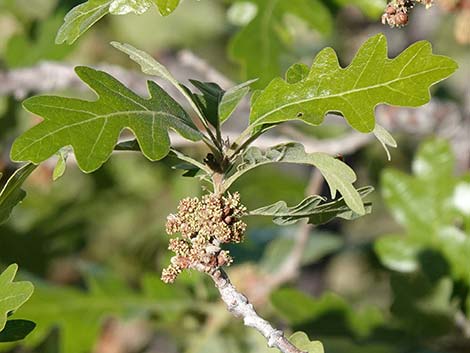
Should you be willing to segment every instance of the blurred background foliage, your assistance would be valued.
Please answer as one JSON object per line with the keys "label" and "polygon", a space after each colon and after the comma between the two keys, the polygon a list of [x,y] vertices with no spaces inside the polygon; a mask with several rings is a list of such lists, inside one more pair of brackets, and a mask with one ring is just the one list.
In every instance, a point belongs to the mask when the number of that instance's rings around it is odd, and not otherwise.
{"label": "blurred background foliage", "polygon": [[[131,64],[108,45],[111,40],[128,42],[149,52],[175,70],[182,65],[180,76],[197,78],[205,68],[180,64],[182,51],[190,52],[234,82],[258,76],[260,88],[295,61],[309,62],[322,47],[333,46],[345,66],[366,36],[385,31],[392,55],[418,39],[431,40],[435,52],[451,56],[460,63],[459,72],[437,88],[434,101],[419,110],[377,108],[378,119],[400,142],[389,163],[378,141],[367,140],[345,151],[345,160],[359,175],[358,185],[374,185],[372,214],[352,222],[337,221],[314,229],[303,226],[278,228],[265,219],[249,219],[249,235],[244,243],[231,249],[236,261],[229,271],[234,281],[256,305],[260,312],[286,331],[304,330],[313,339],[322,339],[327,353],[446,353],[470,351],[470,115],[470,50],[463,39],[469,28],[455,26],[467,10],[462,6],[450,7],[447,1],[429,10],[416,9],[407,28],[391,30],[378,23],[386,2],[379,0],[232,1],[185,0],[173,14],[162,19],[154,10],[143,15],[107,16],[71,46],[54,44],[55,36],[66,12],[82,1],[64,0],[0,0],[0,159],[0,172],[10,176],[17,167],[7,157],[12,140],[35,121],[21,107],[21,100],[32,93],[55,93],[84,96],[76,87],[40,92],[9,89],[5,83],[9,74],[50,62],[59,62],[63,65],[108,65],[131,68]],[[37,288],[32,298],[14,317],[34,320],[38,327],[25,341],[17,344],[0,344],[0,351],[14,353],[152,353],[273,352],[258,333],[244,327],[227,312],[210,282],[200,273],[183,274],[174,286],[163,285],[158,275],[169,259],[164,225],[166,216],[174,211],[180,198],[204,193],[198,182],[172,169],[170,159],[153,164],[138,155],[119,153],[95,174],[84,175],[70,162],[64,177],[52,183],[53,162],[41,165],[26,184],[28,196],[6,224],[0,226],[0,271],[13,262],[20,264],[20,277],[32,280]],[[283,200],[293,205],[303,198],[311,171],[305,168],[263,167],[245,177],[234,186],[249,209]],[[329,119],[327,124],[317,129],[296,124],[286,125],[279,133],[320,143],[348,136],[348,129],[339,120]],[[301,231],[308,231],[299,272],[280,281],[273,280],[293,253]],[[234,130],[247,122],[242,110],[227,127]],[[267,40],[269,51],[262,51]]]}

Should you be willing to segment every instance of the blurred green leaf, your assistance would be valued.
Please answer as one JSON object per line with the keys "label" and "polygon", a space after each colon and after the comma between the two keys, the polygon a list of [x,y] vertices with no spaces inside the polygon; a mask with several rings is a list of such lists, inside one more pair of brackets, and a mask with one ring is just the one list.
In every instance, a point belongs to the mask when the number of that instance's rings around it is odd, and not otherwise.
{"label": "blurred green leaf", "polygon": [[391,309],[392,312],[399,321],[404,324],[408,332],[415,335],[428,335],[431,337],[445,334],[453,329],[455,309],[449,304],[452,294],[452,281],[448,278],[443,278],[434,283],[423,275],[416,275],[412,276],[408,275],[395,274],[391,279],[391,283],[394,296],[394,300]]}
{"label": "blurred green leaf", "polygon": [[14,36],[9,40],[6,49],[4,59],[9,68],[23,67],[33,65],[40,61],[47,60],[61,60],[66,56],[74,49],[72,46],[56,45],[53,39],[60,24],[63,17],[62,13],[58,13],[53,16],[46,19],[38,24],[37,33],[35,37],[31,38],[25,33],[21,33]]}
{"label": "blurred green leaf", "polygon": [[296,346],[299,349],[308,353],[324,353],[324,349],[322,343],[318,341],[310,341],[310,340],[306,333],[302,332],[296,332],[289,337],[290,342]]}
{"label": "blurred green leaf", "polygon": [[[35,294],[29,302],[21,308],[21,314],[35,321],[39,325],[24,343],[30,346],[35,345],[42,341],[52,327],[57,327],[61,330],[60,351],[70,353],[81,353],[91,350],[100,332],[103,323],[106,318],[116,316],[127,319],[158,313],[162,319],[165,315],[174,315],[185,311],[194,306],[190,298],[181,299],[180,295],[158,295],[154,297],[158,292],[135,292],[118,277],[107,272],[101,272],[87,271],[86,282],[89,291],[78,290],[68,287],[60,287],[43,283],[37,285]],[[153,286],[147,283],[143,288],[147,291]]]}
{"label": "blurred green leaf", "polygon": [[32,97],[24,102],[25,109],[42,116],[45,120],[22,135],[13,144],[11,155],[14,160],[32,161],[36,163],[44,161],[64,146],[72,146],[79,167],[86,172],[91,172],[99,168],[110,156],[117,142],[122,129],[129,128],[134,132],[144,155],[152,161],[163,159],[170,151],[169,129],[177,130],[183,137],[194,141],[200,139],[201,135],[189,117],[176,101],[175,101],[153,81],[147,82],[151,98],[144,99],[132,92],[107,73],[84,67],[76,67],[77,75],[98,94],[99,100],[90,101],[52,96],[44,96]]}
{"label": "blurred green leaf", "polygon": [[22,201],[26,195],[26,192],[21,189],[22,186],[27,177],[35,170],[37,166],[33,164],[26,164],[15,172],[6,183],[4,187],[0,193],[0,225],[8,220],[12,211],[14,207]]}
{"label": "blurred green leaf", "polygon": [[276,310],[294,326],[303,325],[309,325],[316,323],[315,327],[318,331],[321,326],[324,333],[332,334],[353,334],[359,337],[365,337],[372,332],[373,329],[384,322],[384,317],[377,308],[370,306],[365,307],[360,310],[353,310],[345,300],[337,295],[332,293],[327,293],[318,298],[314,298],[296,289],[290,288],[283,288],[272,293],[271,298],[271,302]]}
{"label": "blurred green leaf", "polygon": [[7,322],[7,316],[22,306],[31,296],[34,290],[32,283],[23,281],[21,282],[13,282],[14,278],[18,269],[17,264],[11,264],[4,272],[0,274],[0,332],[4,329]]}
{"label": "blurred green leaf", "polygon": [[255,87],[264,87],[271,79],[280,73],[280,57],[284,49],[287,32],[283,23],[286,14],[291,14],[307,22],[310,27],[324,34],[329,34],[332,27],[332,19],[327,7],[319,0],[292,0],[288,1],[268,0],[249,0],[257,6],[256,14],[251,21],[232,38],[230,45],[230,53],[234,59],[241,63],[245,76],[251,78],[260,77]]}
{"label": "blurred green leaf", "polygon": [[378,104],[385,103],[390,105],[415,107],[427,103],[430,98],[429,87],[451,75],[457,68],[456,62],[448,57],[432,55],[430,43],[425,41],[417,42],[409,47],[394,59],[388,59],[386,38],[382,33],[367,40],[361,47],[350,65],[344,69],[340,67],[336,54],[332,48],[323,49],[315,58],[307,78],[294,84],[290,84],[279,78],[274,79],[263,91],[253,104],[250,116],[250,124],[254,127],[297,119],[312,125],[321,125],[327,112],[340,112],[352,127],[362,132],[371,132],[375,126],[374,108]]}
{"label": "blurred green leaf", "polygon": [[356,6],[364,13],[373,20],[377,20],[383,12],[385,7],[385,1],[379,0],[334,0],[334,2],[342,6]]}
{"label": "blurred green leaf", "polygon": [[343,162],[324,153],[306,153],[304,147],[300,144],[292,143],[275,146],[263,151],[256,147],[251,147],[244,152],[240,159],[239,164],[224,182],[224,187],[229,188],[232,183],[250,170],[260,166],[272,163],[291,163],[312,165],[318,168],[325,178],[329,186],[332,199],[336,197],[336,192],[339,191],[343,197],[346,204],[349,208],[360,215],[364,215],[366,211],[360,195],[353,185],[356,180],[356,176],[353,170]]}
{"label": "blurred green leaf", "polygon": [[456,192],[458,185],[464,185],[463,178],[458,178],[453,175],[454,165],[454,158],[449,144],[445,140],[433,139],[422,144],[413,162],[413,169],[414,175],[408,175],[398,171],[389,169],[382,174],[382,187],[384,199],[391,210],[396,220],[404,226],[407,234],[388,236],[380,238],[375,242],[375,250],[381,261],[385,266],[393,270],[403,272],[413,272],[419,269],[426,272],[429,267],[425,257],[431,252],[438,252],[443,258],[441,268],[449,267],[453,277],[457,280],[463,280],[468,286],[470,282],[470,268],[465,264],[470,255],[470,235],[469,230],[460,229],[462,223],[466,216],[459,203],[461,199]]}
{"label": "blurred green leaf", "polygon": [[36,326],[34,322],[26,320],[8,320],[2,332],[0,329],[0,343],[5,342],[12,342],[21,340],[25,338],[29,334],[33,331]]}
{"label": "blurred green leaf", "polygon": [[419,261],[417,257],[422,248],[420,242],[414,241],[410,238],[399,235],[389,235],[380,237],[375,243],[374,246],[375,251],[385,266],[396,271],[403,272],[413,272],[419,269]]}
{"label": "blurred green leaf", "polygon": [[[314,263],[329,254],[336,251],[343,246],[344,241],[340,236],[322,232],[315,231],[310,234],[308,241],[304,248],[301,264],[306,265]],[[260,262],[260,266],[266,271],[273,273],[275,273],[279,267],[286,258],[290,254],[295,243],[295,240],[292,236],[288,237],[282,235],[270,242],[266,249]],[[295,231],[291,230],[285,234],[293,235],[292,234],[296,235]]]}

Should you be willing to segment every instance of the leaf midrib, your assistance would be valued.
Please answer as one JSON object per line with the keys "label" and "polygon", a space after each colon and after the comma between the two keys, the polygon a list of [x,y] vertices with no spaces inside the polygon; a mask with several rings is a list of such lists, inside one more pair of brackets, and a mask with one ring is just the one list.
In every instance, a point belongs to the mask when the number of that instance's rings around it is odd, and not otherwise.
{"label": "leaf midrib", "polygon": [[[53,131],[52,131],[38,139],[36,139],[31,143],[20,150],[17,154],[21,155],[24,151],[28,149],[32,146],[42,141],[46,138],[67,129],[71,128],[92,122],[96,120],[112,118],[114,116],[134,114],[139,115],[149,115],[154,117],[158,114],[172,118],[175,118],[182,122],[190,128],[191,127],[185,123],[181,118],[175,115],[162,111],[151,111],[147,110],[143,111],[138,110],[128,111],[115,112],[103,115],[94,114],[93,112],[83,111],[62,107],[60,109],[76,112],[81,112],[86,113],[94,117],[67,125],[61,127]],[[41,104],[42,107],[46,107],[57,108],[56,106],[45,105]],[[48,122],[47,118],[45,121]]]}
{"label": "leaf midrib", "polygon": [[363,91],[371,90],[376,88],[385,87],[397,82],[418,76],[424,75],[432,72],[441,70],[452,69],[452,67],[446,67],[441,67],[406,76],[397,78],[386,82],[365,87],[350,90],[339,93],[326,96],[319,96],[311,98],[298,100],[294,102],[287,103],[276,108],[264,114],[251,123],[251,125],[255,126],[262,122],[266,117],[275,113],[291,106],[313,101],[317,100],[328,99],[339,97],[344,98],[343,96]]}

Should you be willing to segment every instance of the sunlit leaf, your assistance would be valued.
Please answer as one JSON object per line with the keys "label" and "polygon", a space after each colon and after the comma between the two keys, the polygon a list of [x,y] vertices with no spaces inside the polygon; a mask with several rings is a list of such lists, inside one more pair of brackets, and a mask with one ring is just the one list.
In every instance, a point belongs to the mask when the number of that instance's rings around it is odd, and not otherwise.
{"label": "sunlit leaf", "polygon": [[306,153],[304,147],[300,144],[292,143],[275,146],[264,151],[256,147],[250,147],[240,158],[240,162],[233,172],[224,182],[224,186],[227,188],[236,180],[248,171],[260,166],[272,163],[291,163],[312,165],[318,168],[325,178],[330,188],[332,198],[336,198],[336,192],[339,191],[344,198],[346,205],[355,212],[361,215],[365,214],[365,209],[361,197],[353,185],[356,180],[356,176],[353,170],[343,162],[326,154],[317,152],[313,153]]}
{"label": "sunlit leaf", "polygon": [[30,163],[20,168],[12,175],[3,188],[0,193],[0,225],[6,221],[7,221],[14,207],[20,203],[24,198],[26,196],[26,192],[21,189],[22,186],[27,177],[35,170],[37,166]]}
{"label": "sunlit leaf", "polygon": [[189,140],[200,140],[200,134],[185,111],[164,91],[153,81],[147,82],[151,98],[145,99],[135,94],[107,73],[84,67],[76,67],[77,75],[95,91],[100,98],[95,101],[90,101],[52,96],[37,96],[23,102],[26,109],[45,118],[45,120],[22,135],[13,143],[11,158],[18,161],[30,161],[37,163],[44,161],[63,147],[69,146],[73,148],[78,165],[84,172],[91,172],[99,168],[110,156],[123,129],[130,129],[135,135],[143,153],[149,159],[155,161],[167,156],[170,149],[169,130],[173,129]]}
{"label": "sunlit leaf", "polygon": [[180,0],[88,0],[72,9],[66,16],[63,24],[57,33],[56,42],[58,44],[66,43],[71,44],[75,41],[92,26],[102,18],[109,13],[116,15],[122,15],[130,13],[141,14],[145,13],[154,4],[157,8],[162,16],[166,16],[173,12],[179,4]]}
{"label": "sunlit leaf", "polygon": [[291,84],[279,78],[273,80],[254,102],[250,116],[250,123],[255,127],[270,123],[276,123],[297,119],[313,125],[319,125],[327,112],[340,112],[352,127],[362,132],[371,132],[375,126],[374,108],[379,104],[416,107],[427,103],[430,98],[429,87],[451,75],[457,68],[456,62],[449,58],[432,54],[430,43],[423,41],[414,43],[394,59],[387,58],[387,45],[385,36],[379,33],[364,43],[349,66],[344,69],[340,67],[336,54],[332,48],[323,49],[315,58],[308,76],[301,81]]}
{"label": "sunlit leaf", "polygon": [[14,278],[18,269],[17,264],[11,264],[4,272],[0,274],[0,332],[4,329],[7,322],[7,317],[10,313],[14,312],[26,302],[31,296],[34,290],[32,283],[23,281],[21,282],[14,282]]}
{"label": "sunlit leaf", "polygon": [[166,16],[170,14],[176,9],[180,2],[180,0],[153,0],[153,1],[156,5],[161,15]]}

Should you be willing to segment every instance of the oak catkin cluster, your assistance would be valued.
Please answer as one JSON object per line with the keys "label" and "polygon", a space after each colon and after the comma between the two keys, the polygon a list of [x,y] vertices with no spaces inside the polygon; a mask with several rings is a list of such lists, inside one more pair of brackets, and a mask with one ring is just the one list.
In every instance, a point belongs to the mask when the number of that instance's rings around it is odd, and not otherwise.
{"label": "oak catkin cluster", "polygon": [[169,266],[163,270],[161,279],[166,283],[172,283],[183,269],[195,269],[202,272],[210,273],[218,267],[231,264],[232,259],[228,251],[221,249],[221,244],[228,243],[238,243],[242,241],[247,226],[240,218],[246,213],[246,209],[240,202],[240,197],[238,193],[225,196],[218,194],[212,193],[205,195],[200,199],[196,198],[186,198],[180,201],[177,214],[171,214],[167,217],[166,230],[169,235],[180,233],[181,237],[171,238],[169,242],[169,249],[175,253]]}

